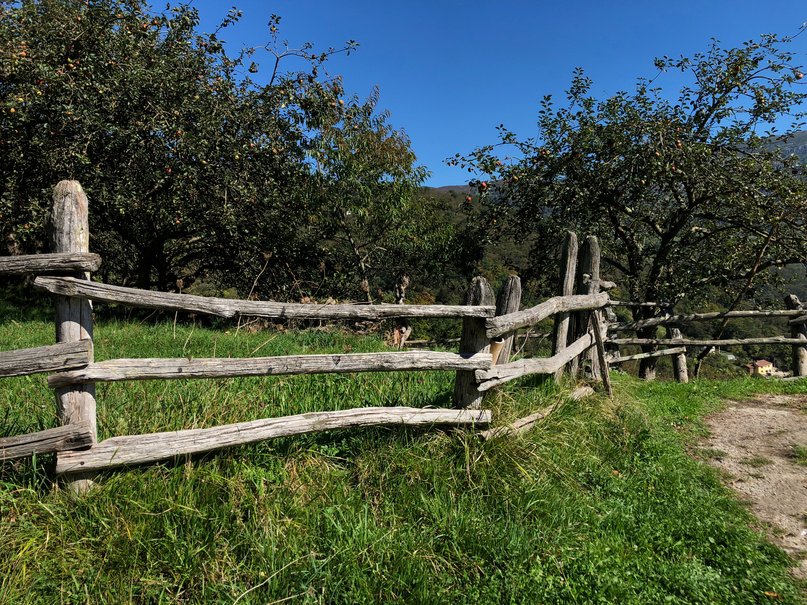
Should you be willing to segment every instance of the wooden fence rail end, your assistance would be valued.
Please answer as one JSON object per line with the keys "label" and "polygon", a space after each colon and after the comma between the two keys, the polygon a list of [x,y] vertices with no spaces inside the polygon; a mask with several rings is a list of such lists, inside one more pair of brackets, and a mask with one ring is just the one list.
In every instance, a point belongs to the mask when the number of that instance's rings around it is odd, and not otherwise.
{"label": "wooden fence rail end", "polygon": [[608,305],[609,297],[607,293],[588,295],[578,295],[554,297],[529,309],[503,316],[486,319],[486,336],[490,339],[505,335],[518,329],[533,325],[556,313],[573,311],[598,309]]}
{"label": "wooden fence rail end", "polygon": [[18,436],[0,438],[0,461],[8,460],[38,454],[46,454],[59,451],[74,450],[91,445],[93,441],[93,434],[90,422],[81,422]]}
{"label": "wooden fence rail end", "polygon": [[98,254],[92,253],[66,252],[68,253],[54,253],[0,257],[0,275],[20,275],[32,273],[42,274],[51,273],[96,271],[101,265],[101,258]]}
{"label": "wooden fence rail end", "polygon": [[38,347],[0,352],[0,377],[7,377],[29,375],[38,373],[71,370],[85,367],[91,362],[93,345],[90,339],[76,341]]}

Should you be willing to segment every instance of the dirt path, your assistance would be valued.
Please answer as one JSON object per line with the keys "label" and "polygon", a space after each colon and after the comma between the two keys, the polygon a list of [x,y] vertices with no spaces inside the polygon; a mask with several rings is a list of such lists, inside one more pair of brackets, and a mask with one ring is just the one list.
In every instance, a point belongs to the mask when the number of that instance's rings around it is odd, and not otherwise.
{"label": "dirt path", "polygon": [[752,400],[733,402],[729,408],[706,419],[711,435],[702,445],[701,454],[710,459],[708,463],[727,471],[727,484],[752,505],[750,510],[760,521],[761,528],[767,531],[776,544],[800,561],[800,566],[793,571],[795,576],[807,579],[807,395],[761,395]]}

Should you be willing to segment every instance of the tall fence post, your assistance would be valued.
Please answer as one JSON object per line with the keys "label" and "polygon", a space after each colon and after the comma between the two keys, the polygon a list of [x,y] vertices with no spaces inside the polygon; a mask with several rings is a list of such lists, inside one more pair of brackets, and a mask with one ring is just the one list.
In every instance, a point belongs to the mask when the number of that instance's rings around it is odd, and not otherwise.
{"label": "tall fence post", "polygon": [[[805,342],[805,346],[797,345],[793,346],[792,351],[792,370],[793,376],[803,376],[807,375],[807,342]],[[801,339],[807,341],[807,324],[791,324],[791,337]],[[784,297],[785,306],[790,310],[800,310],[804,308],[798,297],[794,293]]]}
{"label": "tall fence post", "polygon": [[[580,270],[577,277],[577,294],[597,294],[600,290],[600,247],[596,236],[587,236],[580,255]],[[581,359],[589,359],[593,379],[600,379],[599,365],[596,360],[596,350],[589,350],[585,355],[574,359],[570,364],[570,372],[572,376],[577,376]],[[589,328],[589,317],[591,313],[597,311],[582,311],[575,314],[574,329],[574,339],[583,336]]]}
{"label": "tall fence post", "polygon": [[[88,199],[80,184],[76,181],[65,180],[58,183],[54,190],[49,225],[52,253],[80,252],[89,253]],[[56,342],[72,342],[80,340],[92,340],[93,328],[92,306],[90,301],[62,296],[56,296],[55,304]],[[94,383],[56,388],[56,394],[62,425],[84,422],[90,426],[93,444],[97,441],[96,404]],[[78,473],[65,476],[73,491],[79,493],[86,491],[92,484],[91,475]],[[79,273],[77,278],[89,280],[89,273]],[[92,361],[93,353],[91,347],[88,358]]]}
{"label": "tall fence post", "polygon": [[[489,349],[489,341],[486,335],[485,319],[465,317],[463,321],[461,341],[459,347],[459,354],[473,354],[483,352]],[[454,407],[459,408],[479,409],[484,394],[478,390],[474,371],[456,371],[454,398]],[[483,277],[474,277],[466,293],[465,304],[469,306],[491,306],[495,304],[495,295],[487,280]]]}
{"label": "tall fence post", "polygon": [[[501,287],[496,299],[496,316],[500,316],[510,314],[518,311],[520,306],[522,290],[520,277],[516,275],[510,275]],[[515,335],[514,333],[509,336],[504,338],[498,353],[498,361],[495,363],[507,363],[511,354]]]}
{"label": "tall fence post", "polygon": [[[578,250],[578,242],[576,234],[570,231],[566,235],[561,255],[560,266],[560,281],[558,291],[558,296],[569,296],[574,294],[575,277],[577,264]],[[552,356],[559,354],[566,348],[570,323],[570,313],[558,313],[555,318],[554,327]],[[554,373],[555,380],[559,381],[563,373],[563,366]]]}

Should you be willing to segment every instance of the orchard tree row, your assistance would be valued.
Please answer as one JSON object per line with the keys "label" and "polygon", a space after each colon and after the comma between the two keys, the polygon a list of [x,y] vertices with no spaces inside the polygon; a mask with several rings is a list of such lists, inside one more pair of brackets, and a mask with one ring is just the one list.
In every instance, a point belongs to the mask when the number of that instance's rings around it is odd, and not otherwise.
{"label": "orchard tree row", "polygon": [[[734,309],[781,272],[768,270],[807,261],[807,185],[804,167],[795,155],[786,157],[780,150],[793,133],[804,127],[801,104],[805,98],[803,70],[791,46],[807,24],[792,37],[764,36],[730,49],[714,42],[706,53],[689,58],[661,58],[654,61],[659,74],[652,80],[639,79],[635,89],[598,100],[591,93],[592,81],[577,69],[563,106],[545,96],[538,113],[538,136],[526,140],[501,125],[499,141],[450,160],[474,171],[485,208],[476,222],[486,226],[480,236],[492,241],[532,239],[535,243],[527,269],[554,281],[556,274],[554,253],[567,230],[600,238],[605,272],[622,287],[618,294],[623,300],[697,303],[716,291],[727,294]],[[667,71],[679,71],[687,81],[672,97],[660,87]],[[645,306],[636,310],[637,320],[662,311]],[[640,337],[653,337],[655,329],[647,329]],[[644,369],[651,371],[655,360],[646,360]],[[777,130],[785,119],[789,127]]]}
{"label": "orchard tree row", "polygon": [[[0,229],[5,254],[32,253],[48,247],[44,228],[51,190],[60,179],[76,179],[85,187],[91,202],[91,249],[103,255],[103,279],[164,289],[205,284],[268,296],[296,298],[316,292],[369,299],[404,271],[426,275],[445,266],[454,250],[452,228],[438,222],[434,202],[414,196],[427,173],[419,166],[406,135],[390,126],[388,114],[379,111],[376,90],[365,101],[346,94],[341,78],[328,76],[325,63],[335,54],[352,52],[355,42],[320,52],[308,43],[295,48],[279,38],[280,18],[273,15],[267,26],[268,45],[228,55],[221,37],[241,15],[233,8],[215,33],[200,34],[198,11],[186,4],[155,13],[141,0],[0,1]],[[294,62],[304,70],[283,71]]]}

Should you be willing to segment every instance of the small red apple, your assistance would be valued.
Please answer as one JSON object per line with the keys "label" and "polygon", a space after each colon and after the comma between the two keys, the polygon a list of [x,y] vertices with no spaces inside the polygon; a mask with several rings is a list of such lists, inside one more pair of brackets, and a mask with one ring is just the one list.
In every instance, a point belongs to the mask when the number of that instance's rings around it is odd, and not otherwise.
{"label": "small red apple", "polygon": [[469,202],[473,201],[472,200],[471,196],[470,195],[466,197],[466,201]]}

